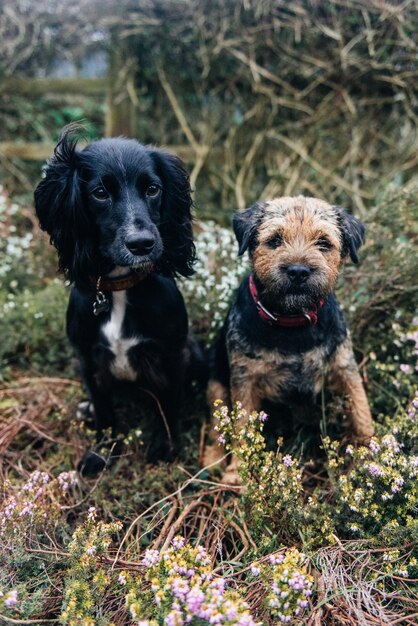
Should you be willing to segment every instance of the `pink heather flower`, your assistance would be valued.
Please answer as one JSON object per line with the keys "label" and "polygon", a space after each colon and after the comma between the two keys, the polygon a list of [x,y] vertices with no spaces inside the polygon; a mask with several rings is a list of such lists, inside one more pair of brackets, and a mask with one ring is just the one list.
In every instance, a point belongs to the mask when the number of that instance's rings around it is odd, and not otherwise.
{"label": "pink heather flower", "polygon": [[218,441],[221,445],[225,445],[226,441],[224,435],[222,434],[218,436]]}
{"label": "pink heather flower", "polygon": [[198,552],[195,558],[196,561],[201,563],[204,565],[209,565],[211,561],[209,556],[206,550],[203,546],[198,546],[197,548]]}
{"label": "pink heather flower", "polygon": [[184,622],[183,616],[181,612],[175,609],[170,611],[167,615],[164,621],[164,623],[168,626],[181,626],[185,623]]}
{"label": "pink heather flower", "polygon": [[8,608],[10,608],[18,603],[17,594],[17,590],[13,590],[7,593],[4,601],[4,605]]}
{"label": "pink heather flower", "polygon": [[96,546],[92,545],[94,546],[91,546],[86,549],[86,553],[91,556],[95,554],[97,550]]}
{"label": "pink heather flower", "polygon": [[368,467],[368,470],[371,476],[376,478],[381,476],[384,473],[381,467],[374,463],[370,463]]}
{"label": "pink heather flower", "polygon": [[400,452],[401,444],[400,445],[393,435],[385,435],[382,440],[383,445],[391,452],[396,453]]}
{"label": "pink heather flower", "polygon": [[126,577],[125,573],[121,572],[118,577],[118,583],[121,585],[125,585],[126,583]]}
{"label": "pink heather flower", "polygon": [[255,576],[259,576],[261,570],[255,565],[252,565],[251,568],[251,573]]}
{"label": "pink heather flower", "polygon": [[263,423],[268,419],[268,415],[263,411],[260,411],[259,414],[259,418],[262,423]]}
{"label": "pink heather flower", "polygon": [[187,608],[193,615],[197,615],[200,610],[201,606],[205,600],[205,595],[198,585],[196,585],[188,592],[186,599],[186,604]]}
{"label": "pink heather flower", "polygon": [[398,493],[401,489],[401,488],[404,483],[404,479],[401,477],[399,477],[395,479],[394,483],[391,488],[392,493]]}
{"label": "pink heather flower", "polygon": [[232,603],[231,601],[227,601],[223,606],[223,610],[228,621],[230,621],[235,620],[238,616],[238,610],[237,606]]}
{"label": "pink heather flower", "polygon": [[147,549],[143,558],[141,562],[141,564],[147,567],[150,567],[157,563],[160,559],[160,555],[158,551],[157,550]]}
{"label": "pink heather flower", "polygon": [[255,626],[256,624],[250,615],[251,614],[246,613],[241,616],[237,622],[237,626]]}
{"label": "pink heather flower", "polygon": [[172,589],[174,596],[178,598],[183,601],[185,601],[186,597],[190,590],[188,583],[183,579],[179,578],[175,578],[172,583]]}
{"label": "pink heather flower", "polygon": [[57,476],[57,480],[61,489],[62,489],[63,492],[69,491],[68,490],[70,486],[74,486],[77,482],[76,473],[75,471],[71,471],[69,472],[62,472]]}
{"label": "pink heather flower", "polygon": [[172,546],[176,549],[180,549],[184,547],[185,543],[185,538],[184,538],[180,536],[176,536],[172,541]]}
{"label": "pink heather flower", "polygon": [[284,560],[284,558],[285,558],[283,554],[279,554],[277,555],[270,555],[269,558],[269,562],[273,565],[277,564],[281,564]]}
{"label": "pink heather flower", "polygon": [[225,584],[225,580],[222,578],[217,578],[217,579],[213,581],[210,585],[210,588],[215,589],[217,589],[223,592],[224,590]]}
{"label": "pink heather flower", "polygon": [[373,454],[377,454],[381,449],[381,447],[376,441],[372,439],[369,444],[369,447],[371,451]]}
{"label": "pink heather flower", "polygon": [[92,507],[89,507],[88,512],[87,519],[90,520],[94,520],[96,516],[96,509],[93,505]]}
{"label": "pink heather flower", "polygon": [[291,467],[293,464],[293,460],[291,456],[289,455],[287,455],[283,457],[283,464],[287,467]]}
{"label": "pink heather flower", "polygon": [[411,369],[410,365],[406,364],[400,364],[400,370],[404,373],[409,373]]}

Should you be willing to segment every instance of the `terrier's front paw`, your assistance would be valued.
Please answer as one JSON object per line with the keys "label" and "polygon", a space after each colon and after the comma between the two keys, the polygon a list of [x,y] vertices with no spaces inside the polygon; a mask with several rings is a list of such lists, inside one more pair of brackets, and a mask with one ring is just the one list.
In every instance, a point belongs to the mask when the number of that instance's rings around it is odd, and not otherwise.
{"label": "terrier's front paw", "polygon": [[210,444],[205,446],[203,452],[200,463],[202,467],[211,467],[220,464],[224,457],[225,453],[223,449],[220,445],[216,444]]}
{"label": "terrier's front paw", "polygon": [[241,482],[238,471],[238,463],[237,458],[233,457],[230,463],[226,468],[221,480],[222,483],[227,485],[234,486],[241,486]]}

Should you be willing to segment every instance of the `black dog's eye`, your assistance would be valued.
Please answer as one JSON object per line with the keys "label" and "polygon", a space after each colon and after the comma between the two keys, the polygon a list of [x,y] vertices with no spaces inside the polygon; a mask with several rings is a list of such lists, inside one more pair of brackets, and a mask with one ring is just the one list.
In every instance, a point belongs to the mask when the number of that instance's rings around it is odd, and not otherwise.
{"label": "black dog's eye", "polygon": [[274,249],[280,246],[283,242],[283,241],[282,237],[278,234],[274,236],[267,240],[266,244],[269,248]]}
{"label": "black dog's eye", "polygon": [[318,239],[315,245],[324,251],[330,250],[332,247],[332,245],[328,239],[324,237],[322,237]]}
{"label": "black dog's eye", "polygon": [[155,184],[150,184],[147,189],[146,191],[146,195],[151,197],[155,197],[159,194],[161,190],[159,186]]}
{"label": "black dog's eye", "polygon": [[103,186],[99,186],[92,191],[92,194],[95,199],[103,201],[109,199],[109,194]]}

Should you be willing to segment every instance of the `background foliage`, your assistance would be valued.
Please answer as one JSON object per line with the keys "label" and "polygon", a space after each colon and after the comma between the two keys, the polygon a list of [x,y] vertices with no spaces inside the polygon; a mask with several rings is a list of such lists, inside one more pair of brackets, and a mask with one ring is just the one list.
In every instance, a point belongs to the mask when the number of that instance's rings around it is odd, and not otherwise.
{"label": "background foliage", "polygon": [[[297,624],[415,624],[417,613],[417,490],[418,428],[416,387],[418,340],[416,309],[418,180],[417,173],[417,5],[413,1],[335,0],[330,1],[230,0],[77,1],[73,3],[19,0],[2,3],[0,75],[0,172],[3,183],[0,193],[0,415],[0,622],[82,624],[181,624],[189,610],[192,623],[240,624],[289,622]],[[104,135],[107,105],[102,97],[73,94],[22,95],[12,86],[15,79],[55,77],[65,70],[79,79],[103,75],[102,53],[109,54],[111,90],[107,95],[128,107],[134,136],[145,142],[176,146],[188,163],[194,185],[197,217],[196,238],[199,259],[194,279],[181,283],[194,331],[206,346],[213,341],[247,261],[237,261],[235,240],[228,225],[231,212],[265,196],[303,193],[343,204],[362,218],[369,230],[359,266],[346,265],[337,290],[348,318],[377,429],[372,447],[354,449],[347,437],[340,406],[323,406],[326,419],[294,429],[254,415],[242,453],[245,493],[224,488],[215,469],[200,469],[201,427],[206,414],[203,389],[192,388],[184,413],[184,442],[179,459],[171,465],[147,466],[144,452],[149,438],[143,423],[126,437],[124,455],[96,481],[84,481],[71,472],[94,434],[76,419],[76,405],[83,397],[63,327],[68,288],[57,274],[55,253],[33,216],[32,191],[42,165],[1,152],[5,142],[54,142],[63,123],[86,117],[91,138]],[[232,436],[231,421],[224,425],[223,436]]]}
{"label": "background foliage", "polygon": [[[73,4],[17,1],[6,8],[2,24],[3,43],[2,75],[48,76],[70,59],[80,79],[86,74],[85,59],[99,50],[111,51],[111,81],[115,83],[118,101],[127,100],[133,117],[132,134],[143,142],[187,146],[199,215],[225,219],[223,215],[263,197],[302,193],[338,202],[362,213],[389,184],[403,185],[416,170],[418,56],[417,45],[418,10],[415,1],[383,3],[372,0],[297,1],[290,4],[283,0],[155,0],[147,2],[78,0]],[[103,134],[102,102],[90,97],[48,95],[40,99],[12,95],[5,88],[1,94],[0,109],[4,122],[1,132],[3,138],[19,136],[34,140],[56,139],[60,127],[71,119],[88,118],[93,136]],[[16,177],[26,164],[13,161],[10,173]]]}

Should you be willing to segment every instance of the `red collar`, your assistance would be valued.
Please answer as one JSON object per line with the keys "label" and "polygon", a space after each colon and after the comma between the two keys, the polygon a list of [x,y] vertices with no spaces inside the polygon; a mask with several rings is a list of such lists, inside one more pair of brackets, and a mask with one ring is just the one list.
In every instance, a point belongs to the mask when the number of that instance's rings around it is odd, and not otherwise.
{"label": "red collar", "polygon": [[132,271],[125,275],[120,277],[108,277],[104,278],[100,277],[97,279],[91,279],[95,286],[97,291],[120,291],[128,289],[135,286],[145,278],[152,272],[153,268],[152,264],[149,264],[149,267],[145,268],[138,272]]}
{"label": "red collar", "polygon": [[249,286],[250,292],[256,306],[260,318],[271,325],[275,325],[283,327],[294,327],[313,326],[317,324],[318,320],[318,311],[324,304],[326,300],[320,300],[318,307],[316,310],[306,312],[300,315],[296,315],[286,316],[271,312],[263,306],[259,297],[257,289],[252,272],[249,276]]}

